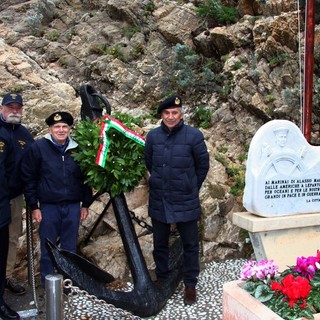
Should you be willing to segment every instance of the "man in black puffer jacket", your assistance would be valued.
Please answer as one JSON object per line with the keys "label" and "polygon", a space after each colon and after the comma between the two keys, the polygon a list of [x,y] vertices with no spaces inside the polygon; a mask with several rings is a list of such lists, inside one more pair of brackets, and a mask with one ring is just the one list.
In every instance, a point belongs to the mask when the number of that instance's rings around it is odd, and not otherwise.
{"label": "man in black puffer jacket", "polygon": [[150,173],[149,184],[149,214],[152,220],[154,249],[153,254],[156,267],[157,283],[165,280],[169,272],[168,264],[169,256],[169,239],[171,224],[175,224],[179,232],[183,245],[184,266],[183,270],[184,274],[183,278],[185,287],[184,303],[188,305],[196,302],[196,290],[197,278],[200,272],[199,253],[198,222],[201,212],[199,196],[199,191],[209,169],[209,156],[203,134],[197,129],[184,124],[183,118],[181,96],[172,96],[161,103],[157,109],[162,118],[161,126],[150,131],[147,136],[145,148],[145,157],[146,165]]}

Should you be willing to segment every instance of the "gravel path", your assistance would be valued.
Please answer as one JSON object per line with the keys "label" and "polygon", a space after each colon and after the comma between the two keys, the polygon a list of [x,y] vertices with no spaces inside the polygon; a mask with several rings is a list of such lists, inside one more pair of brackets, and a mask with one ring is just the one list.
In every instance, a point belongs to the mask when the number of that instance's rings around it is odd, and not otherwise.
{"label": "gravel path", "polygon": [[[181,319],[200,320],[215,320],[222,319],[222,294],[223,284],[227,282],[239,279],[241,268],[248,261],[244,259],[239,259],[235,260],[229,260],[222,262],[211,262],[205,265],[200,274],[197,289],[198,296],[197,301],[193,306],[185,306],[183,303],[183,285],[181,284],[162,310],[155,316],[144,318],[150,320],[165,320],[172,319],[177,320]],[[63,320],[83,319],[98,320],[104,320],[143,319],[123,310],[116,308],[98,300],[85,293],[66,299],[64,303],[65,309]],[[21,316],[26,315],[22,319],[45,320],[45,298],[43,289],[37,289],[37,296],[38,314],[35,316],[27,317],[28,310],[34,310],[35,306],[33,302],[32,290],[29,287],[27,294],[21,297],[14,296],[7,292],[5,294],[6,301],[14,310],[18,310]]]}

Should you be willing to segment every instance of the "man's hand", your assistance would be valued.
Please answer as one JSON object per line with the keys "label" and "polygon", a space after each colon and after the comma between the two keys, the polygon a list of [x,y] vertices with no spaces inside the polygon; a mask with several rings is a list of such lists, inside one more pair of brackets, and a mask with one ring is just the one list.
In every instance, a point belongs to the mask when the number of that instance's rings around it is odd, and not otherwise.
{"label": "man's hand", "polygon": [[42,214],[40,209],[36,209],[32,211],[32,216],[36,221],[37,222],[41,222],[42,220]]}
{"label": "man's hand", "polygon": [[83,208],[82,206],[80,213],[80,220],[82,221],[86,219],[88,215],[89,211],[88,212],[88,208]]}

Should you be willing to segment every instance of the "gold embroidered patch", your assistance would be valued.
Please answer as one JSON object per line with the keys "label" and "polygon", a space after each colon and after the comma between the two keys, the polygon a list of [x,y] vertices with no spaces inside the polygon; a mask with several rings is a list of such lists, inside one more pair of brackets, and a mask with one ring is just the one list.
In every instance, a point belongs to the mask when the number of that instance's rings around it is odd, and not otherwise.
{"label": "gold embroidered patch", "polygon": [[57,114],[54,116],[54,120],[56,121],[60,121],[62,119],[61,115]]}
{"label": "gold embroidered patch", "polygon": [[26,144],[26,142],[22,140],[18,140],[18,141],[20,145],[21,149],[25,149],[24,148]]}
{"label": "gold embroidered patch", "polygon": [[2,141],[0,141],[0,152],[3,152],[5,147],[5,143]]}
{"label": "gold embroidered patch", "polygon": [[16,99],[17,98],[17,94],[12,93],[12,94],[9,95],[12,97],[12,99]]}

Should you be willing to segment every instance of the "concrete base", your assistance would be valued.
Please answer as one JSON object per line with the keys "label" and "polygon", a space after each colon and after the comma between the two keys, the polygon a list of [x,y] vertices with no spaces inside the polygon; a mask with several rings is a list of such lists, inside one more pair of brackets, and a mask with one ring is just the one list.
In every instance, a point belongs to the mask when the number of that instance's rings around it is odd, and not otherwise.
{"label": "concrete base", "polygon": [[248,230],[257,261],[274,259],[276,264],[279,266],[279,270],[282,271],[288,267],[296,264],[296,258],[302,256],[306,257],[311,256],[315,256],[320,248],[320,213],[313,213],[294,215],[282,217],[271,217],[267,218],[258,216],[248,212],[241,212],[233,214],[233,223],[243,229]]}
{"label": "concrete base", "polygon": [[[259,301],[253,297],[247,292],[240,287],[244,282],[239,280],[226,283],[223,287],[223,320],[279,320],[283,319],[264,305]],[[314,315],[314,320],[320,320],[320,314]]]}

